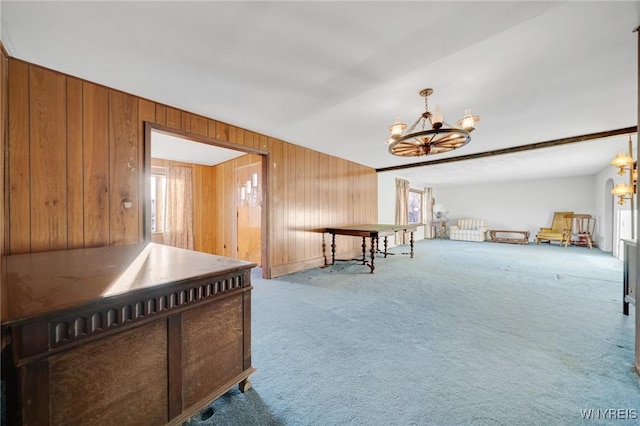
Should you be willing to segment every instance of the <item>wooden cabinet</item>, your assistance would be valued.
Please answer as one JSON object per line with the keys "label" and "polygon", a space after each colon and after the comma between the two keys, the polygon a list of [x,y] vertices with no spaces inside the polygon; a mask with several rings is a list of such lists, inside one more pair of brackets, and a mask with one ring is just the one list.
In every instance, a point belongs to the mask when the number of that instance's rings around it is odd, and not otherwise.
{"label": "wooden cabinet", "polygon": [[4,378],[7,382],[8,412],[10,423],[30,425],[86,424],[99,425],[128,424],[145,425],[180,424],[237,384],[244,391],[250,386],[249,375],[255,370],[251,364],[251,290],[250,273],[255,264],[228,258],[153,244],[142,246],[107,247],[10,256],[3,259],[2,316]]}
{"label": "wooden cabinet", "polygon": [[635,305],[635,370],[640,376],[640,315],[638,312],[637,296],[640,289],[640,284],[637,273],[637,245],[636,240],[623,240],[624,244],[623,288],[623,315],[629,315],[629,304]]}
{"label": "wooden cabinet", "polygon": [[637,274],[635,260],[637,254],[636,249],[636,240],[623,240],[624,244],[623,282],[623,293],[622,297],[623,301],[623,315],[629,315],[629,304],[635,305],[636,294],[636,280]]}

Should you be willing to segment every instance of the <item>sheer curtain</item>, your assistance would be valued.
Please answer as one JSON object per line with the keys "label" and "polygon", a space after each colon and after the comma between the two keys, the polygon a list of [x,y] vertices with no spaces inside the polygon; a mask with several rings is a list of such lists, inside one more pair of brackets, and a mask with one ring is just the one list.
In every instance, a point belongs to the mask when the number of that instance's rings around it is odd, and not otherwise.
{"label": "sheer curtain", "polygon": [[183,167],[168,167],[166,177],[166,228],[163,237],[163,244],[193,250],[194,248],[193,221],[193,203],[192,172],[191,168]]}
{"label": "sheer curtain", "polygon": [[[395,220],[397,225],[404,225],[408,224],[408,210],[409,188],[409,181],[400,178],[396,178],[396,203]],[[406,233],[404,231],[400,233],[396,232],[395,239],[396,244],[402,245],[407,243]]]}
{"label": "sheer curtain", "polygon": [[434,236],[434,230],[431,224],[433,216],[433,204],[434,206],[433,192],[432,188],[425,188],[423,193],[422,202],[422,210],[424,215],[423,219],[424,223],[424,239],[432,239]]}

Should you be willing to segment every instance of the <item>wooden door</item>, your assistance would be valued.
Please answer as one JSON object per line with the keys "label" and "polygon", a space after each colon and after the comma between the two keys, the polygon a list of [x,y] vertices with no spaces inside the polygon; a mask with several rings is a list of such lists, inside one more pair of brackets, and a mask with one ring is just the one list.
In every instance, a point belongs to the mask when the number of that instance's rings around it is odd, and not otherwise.
{"label": "wooden door", "polygon": [[261,171],[261,163],[257,162],[245,166],[237,167],[236,172],[238,186],[237,239],[238,259],[254,262],[261,267],[261,243],[262,221],[262,199],[263,179]]}

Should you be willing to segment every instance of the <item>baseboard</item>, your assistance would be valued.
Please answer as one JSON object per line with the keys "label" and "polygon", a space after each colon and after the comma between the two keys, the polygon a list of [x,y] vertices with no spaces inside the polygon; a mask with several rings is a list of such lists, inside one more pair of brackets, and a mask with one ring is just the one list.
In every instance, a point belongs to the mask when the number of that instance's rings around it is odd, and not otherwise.
{"label": "baseboard", "polygon": [[304,270],[322,266],[325,264],[325,257],[320,257],[318,258],[309,259],[302,261],[294,262],[282,265],[274,266],[270,267],[270,278],[276,278],[276,277]]}
{"label": "baseboard", "polygon": [[[286,264],[282,265],[272,266],[270,269],[270,278],[276,278],[276,277],[317,267],[327,266],[331,264],[331,254],[324,256]],[[362,258],[362,251],[354,249],[350,251],[336,252],[335,257],[337,260],[344,259]]]}

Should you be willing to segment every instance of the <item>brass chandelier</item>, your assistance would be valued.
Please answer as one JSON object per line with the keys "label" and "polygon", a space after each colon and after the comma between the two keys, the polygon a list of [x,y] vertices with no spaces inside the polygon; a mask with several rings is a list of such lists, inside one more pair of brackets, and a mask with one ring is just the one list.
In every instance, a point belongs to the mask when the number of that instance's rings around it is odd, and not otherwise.
{"label": "brass chandelier", "polygon": [[386,143],[391,154],[399,156],[423,156],[447,152],[462,147],[470,141],[470,132],[475,129],[475,123],[481,119],[471,114],[471,110],[467,109],[463,118],[457,121],[455,126],[450,126],[444,121],[440,106],[436,105],[434,113],[430,112],[428,106],[428,97],[433,93],[433,89],[427,88],[420,91],[419,95],[423,97],[425,102],[425,110],[406,132],[407,125],[396,119],[395,123],[389,127],[390,136]]}

